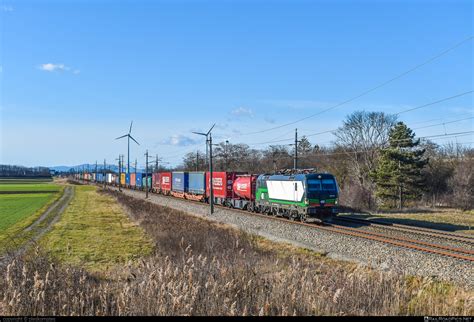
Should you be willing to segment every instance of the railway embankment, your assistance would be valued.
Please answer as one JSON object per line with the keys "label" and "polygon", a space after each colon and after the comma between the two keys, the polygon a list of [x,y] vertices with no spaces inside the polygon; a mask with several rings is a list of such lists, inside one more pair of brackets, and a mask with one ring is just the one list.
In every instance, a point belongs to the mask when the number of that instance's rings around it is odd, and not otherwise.
{"label": "railway embankment", "polygon": [[[347,260],[381,270],[393,272],[400,274],[433,277],[458,284],[474,290],[474,262],[409,248],[360,237],[341,234],[308,226],[296,225],[292,222],[278,221],[267,218],[229,209],[217,208],[213,215],[209,215],[209,205],[154,194],[150,194],[148,201],[159,205],[186,212],[186,213],[234,226],[248,233],[257,235],[279,242],[284,241],[299,247],[303,247],[324,254],[329,258]],[[136,198],[143,199],[145,192],[123,189],[123,194]],[[118,188],[108,187],[113,191]]]}

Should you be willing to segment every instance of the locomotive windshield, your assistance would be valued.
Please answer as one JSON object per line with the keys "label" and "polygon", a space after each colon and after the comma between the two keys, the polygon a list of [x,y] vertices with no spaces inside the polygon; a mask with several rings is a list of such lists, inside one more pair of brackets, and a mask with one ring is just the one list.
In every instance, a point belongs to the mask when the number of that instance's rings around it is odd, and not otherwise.
{"label": "locomotive windshield", "polygon": [[335,181],[332,179],[308,179],[307,181],[308,185],[308,189],[310,193],[327,192],[334,192],[334,194],[337,190]]}

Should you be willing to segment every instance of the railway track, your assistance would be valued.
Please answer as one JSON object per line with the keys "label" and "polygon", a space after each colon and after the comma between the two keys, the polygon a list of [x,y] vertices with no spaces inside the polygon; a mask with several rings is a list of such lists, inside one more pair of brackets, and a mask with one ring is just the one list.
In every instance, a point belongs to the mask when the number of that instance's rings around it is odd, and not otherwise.
{"label": "railway track", "polygon": [[343,217],[339,216],[334,219],[342,221],[356,223],[360,223],[364,224],[368,226],[381,227],[385,229],[389,229],[399,231],[409,232],[417,234],[449,240],[456,241],[468,244],[474,245],[474,237],[447,232],[443,231],[420,227],[391,223],[386,223],[378,221],[368,219],[364,219],[349,217]]}
{"label": "railway track", "polygon": [[[334,225],[326,226],[302,222],[294,221],[282,217],[278,217],[255,213],[251,213],[246,211],[235,209],[231,210],[247,214],[281,221],[292,224],[305,226],[321,230],[340,234],[355,237],[381,242],[383,243],[433,254],[450,257],[471,262],[474,262],[474,251],[472,251],[465,249],[451,247],[404,238],[385,235],[371,232],[363,231],[347,227]],[[218,206],[222,208],[229,209],[224,207]]]}
{"label": "railway track", "polygon": [[[415,240],[410,239],[397,236],[391,236],[378,233],[359,230],[354,228],[336,225],[327,225],[329,224],[320,225],[312,223],[296,221],[281,217],[257,213],[247,211],[238,209],[233,209],[218,205],[215,205],[216,208],[228,210],[244,214],[248,216],[254,216],[301,226],[309,227],[323,231],[375,241],[404,248],[456,259],[470,262],[474,262],[474,251],[466,249],[452,247]],[[158,195],[161,197],[174,200],[179,200],[185,202],[204,205],[202,202],[183,199],[179,199],[170,196]],[[143,191],[130,189],[124,189],[128,190],[145,193]]]}

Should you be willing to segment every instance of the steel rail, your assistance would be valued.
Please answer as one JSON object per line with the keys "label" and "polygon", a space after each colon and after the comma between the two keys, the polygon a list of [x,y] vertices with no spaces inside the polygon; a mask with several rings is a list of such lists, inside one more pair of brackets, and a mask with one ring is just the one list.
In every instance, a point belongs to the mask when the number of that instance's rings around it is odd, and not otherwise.
{"label": "steel rail", "polygon": [[[437,244],[420,241],[418,240],[401,237],[393,236],[389,236],[391,239],[400,241],[407,242],[440,249],[449,251],[459,253],[474,255],[474,251],[466,249],[459,248],[446,246]],[[336,225],[332,225],[332,227],[347,230],[359,232],[369,235],[380,237],[386,237],[388,236],[380,233],[366,231],[362,231],[355,228]]]}
{"label": "steel rail", "polygon": [[467,243],[474,244],[474,237],[461,235],[443,231],[432,229],[426,228],[407,225],[393,223],[386,223],[368,219],[364,219],[349,217],[341,217],[339,216],[334,219],[343,221],[365,223],[363,224],[378,226],[390,229],[403,231],[412,232],[429,236]]}

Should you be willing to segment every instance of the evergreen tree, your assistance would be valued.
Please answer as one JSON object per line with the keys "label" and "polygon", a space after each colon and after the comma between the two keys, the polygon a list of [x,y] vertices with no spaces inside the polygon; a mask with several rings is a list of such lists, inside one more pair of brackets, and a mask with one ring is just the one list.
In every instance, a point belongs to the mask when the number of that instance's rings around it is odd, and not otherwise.
{"label": "evergreen tree", "polygon": [[302,136],[298,144],[298,154],[301,155],[305,155],[312,151],[312,146],[306,136]]}
{"label": "evergreen tree", "polygon": [[381,158],[373,174],[377,186],[376,191],[376,195],[386,204],[393,205],[397,205],[399,209],[403,208],[405,200],[412,200],[420,197],[424,187],[422,171],[428,161],[424,158],[425,150],[419,147],[420,143],[419,139],[415,140],[415,134],[403,122],[399,122],[389,131],[389,146],[382,150]]}

